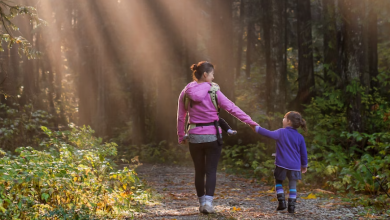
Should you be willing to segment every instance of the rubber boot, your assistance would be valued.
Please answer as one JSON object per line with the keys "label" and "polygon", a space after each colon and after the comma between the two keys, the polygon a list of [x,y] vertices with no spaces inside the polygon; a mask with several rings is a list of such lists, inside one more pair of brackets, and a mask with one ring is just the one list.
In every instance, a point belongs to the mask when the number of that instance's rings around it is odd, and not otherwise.
{"label": "rubber boot", "polygon": [[295,213],[295,209],[296,199],[290,199],[289,197],[288,202],[288,212],[291,213]]}
{"label": "rubber boot", "polygon": [[279,203],[278,207],[277,208],[278,211],[281,210],[287,209],[286,208],[285,194],[284,193],[280,193],[278,194],[277,195],[277,199]]}

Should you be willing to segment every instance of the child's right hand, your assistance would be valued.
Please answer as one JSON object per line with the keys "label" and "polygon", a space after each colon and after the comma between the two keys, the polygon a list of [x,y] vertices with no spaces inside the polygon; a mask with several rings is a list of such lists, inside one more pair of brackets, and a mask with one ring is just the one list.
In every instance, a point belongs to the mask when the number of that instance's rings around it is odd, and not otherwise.
{"label": "child's right hand", "polygon": [[307,167],[301,167],[301,171],[302,173],[306,173],[307,171]]}
{"label": "child's right hand", "polygon": [[249,125],[254,132],[256,133],[256,126],[254,125]]}

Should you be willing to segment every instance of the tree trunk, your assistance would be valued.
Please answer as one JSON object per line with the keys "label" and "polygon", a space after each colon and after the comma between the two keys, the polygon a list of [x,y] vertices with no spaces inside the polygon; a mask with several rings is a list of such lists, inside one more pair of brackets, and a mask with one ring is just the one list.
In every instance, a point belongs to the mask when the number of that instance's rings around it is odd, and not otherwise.
{"label": "tree trunk", "polygon": [[4,104],[9,105],[9,100],[11,97],[11,93],[12,85],[10,73],[9,68],[10,59],[9,54],[9,49],[7,48],[8,44],[3,43],[2,48],[3,46],[4,51],[0,53],[0,93],[1,99],[0,97],[0,102]]}
{"label": "tree trunk", "polygon": [[244,22],[245,4],[245,0],[240,0],[239,19],[239,28],[237,32],[237,56],[236,61],[237,59],[236,68],[235,79],[238,79],[239,76],[241,71],[242,61],[242,56],[243,38],[243,32]]}
{"label": "tree trunk", "polygon": [[300,111],[302,111],[302,104],[310,104],[311,99],[314,95],[313,91],[315,84],[313,59],[312,38],[311,15],[310,0],[297,0],[297,18],[298,52],[298,85],[297,104],[296,108]]}
{"label": "tree trunk", "polygon": [[92,35],[91,37],[85,27],[88,25],[86,13],[83,13],[83,8],[90,8],[90,4],[87,2],[81,2],[80,4],[76,4],[77,10],[77,19],[76,36],[78,48],[78,58],[75,62],[77,66],[78,78],[78,85],[77,87],[79,99],[78,114],[79,112],[79,122],[78,122],[80,126],[87,125],[92,125],[93,119],[96,114],[96,109],[97,93],[94,88],[94,85],[96,85],[96,77],[93,76],[93,68],[88,64],[96,62],[92,59],[93,55],[92,47],[90,39],[95,39]]}
{"label": "tree trunk", "polygon": [[[376,78],[378,75],[378,48],[377,50],[378,44],[378,35],[377,12],[375,8],[376,7],[370,7],[368,15],[368,28],[367,32],[368,36],[368,63],[369,67],[370,83],[371,88],[378,88],[379,90],[379,83]],[[371,91],[375,91],[374,89]]]}
{"label": "tree trunk", "polygon": [[63,63],[61,47],[63,33],[62,32],[62,20],[64,17],[65,13],[60,10],[57,8],[55,16],[56,23],[55,24],[56,33],[54,36],[56,36],[52,46],[53,50],[52,59],[55,76],[55,101],[58,106],[60,111],[59,114],[58,123],[63,125],[67,124],[66,120],[65,115],[64,105],[62,97],[62,73]]}
{"label": "tree trunk", "polygon": [[333,74],[337,73],[338,52],[337,49],[337,38],[336,21],[335,0],[322,0],[323,8],[324,36],[324,81],[328,83],[332,82],[332,72]]}
{"label": "tree trunk", "polygon": [[267,110],[267,114],[274,113],[274,109],[275,89],[274,85],[275,77],[275,68],[273,64],[271,50],[272,46],[271,37],[273,24],[272,1],[266,0],[262,0],[263,18],[263,26],[264,32],[263,36],[265,47],[266,72],[266,90],[265,95],[266,93]]}
{"label": "tree trunk", "polygon": [[133,123],[133,140],[134,144],[144,144],[146,140],[146,131],[145,118],[144,95],[144,88],[143,75],[138,73],[141,71],[134,70],[132,72],[131,70],[132,77],[131,81],[132,85],[132,93]]}
{"label": "tree trunk", "polygon": [[255,22],[251,21],[248,21],[247,30],[247,39],[246,58],[246,64],[245,73],[247,78],[251,77],[250,76],[251,70],[252,60],[254,49],[255,34],[254,32],[255,26]]}
{"label": "tree trunk", "polygon": [[190,69],[191,65],[201,61],[197,59],[199,59],[198,50],[197,45],[198,47],[198,40],[197,38],[199,30],[199,23],[198,23],[200,19],[197,17],[201,16],[200,10],[198,4],[188,5],[189,1],[181,1],[185,4],[184,6],[189,13],[184,14],[186,22],[188,25],[183,34],[184,38],[184,45],[183,49],[184,59],[184,66],[183,70],[185,75],[186,84],[193,81],[192,73]]}
{"label": "tree trunk", "polygon": [[[364,51],[363,28],[359,23],[359,21],[362,17],[361,10],[362,4],[351,0],[343,0],[341,3],[341,10],[344,20],[345,30],[345,56],[343,57],[345,60],[344,72],[346,79],[346,83],[353,89],[357,88],[354,86],[361,81],[361,77],[365,67],[364,60]],[[361,97],[360,92],[357,92],[346,90],[347,100],[348,101],[347,110],[348,128],[349,132],[359,131],[363,131],[361,112]]]}
{"label": "tree trunk", "polygon": [[[223,93],[233,102],[235,102],[234,89],[234,70],[235,64],[233,54],[233,35],[232,6],[233,0],[215,0],[211,2],[211,34],[211,39],[209,43],[209,53],[211,58],[211,62],[216,66],[215,73],[215,80],[220,86]],[[233,118],[229,114],[224,111],[221,111],[221,117],[225,119],[230,124],[234,124]]]}
{"label": "tree trunk", "polygon": [[[21,98],[21,106],[23,106],[30,103],[33,103],[34,99],[34,93],[35,89],[34,88],[35,84],[34,79],[35,79],[34,75],[33,66],[33,60],[28,60],[27,56],[23,55],[22,76],[23,74],[23,92]],[[22,33],[25,38],[30,42],[33,40],[31,32],[32,28],[29,22],[27,21],[23,21],[23,26],[22,24],[21,30],[25,30]]]}
{"label": "tree trunk", "polygon": [[286,35],[284,22],[286,13],[285,12],[285,1],[274,0],[273,14],[273,28],[271,40],[272,42],[272,51],[271,49],[272,62],[275,69],[274,86],[275,90],[277,87],[277,92],[278,93],[274,92],[275,111],[284,113],[285,103],[285,90],[287,77],[285,59],[286,55],[285,36]]}
{"label": "tree trunk", "polygon": [[281,111],[284,113],[286,110],[286,105],[288,101],[288,81],[287,74],[288,76],[287,67],[287,59],[288,39],[288,16],[287,12],[288,8],[287,1],[283,1],[283,25],[282,25],[284,32],[284,38],[283,59],[283,68],[281,77],[280,82],[280,93],[282,98],[281,99]]}
{"label": "tree trunk", "polygon": [[[58,115],[55,107],[54,100],[55,89],[54,88],[54,76],[52,64],[49,62],[48,62],[46,70],[47,70],[48,78],[48,96],[49,108],[49,112],[52,116],[52,121],[54,129],[54,130],[58,130]],[[47,57],[46,58],[47,60],[51,60]]]}

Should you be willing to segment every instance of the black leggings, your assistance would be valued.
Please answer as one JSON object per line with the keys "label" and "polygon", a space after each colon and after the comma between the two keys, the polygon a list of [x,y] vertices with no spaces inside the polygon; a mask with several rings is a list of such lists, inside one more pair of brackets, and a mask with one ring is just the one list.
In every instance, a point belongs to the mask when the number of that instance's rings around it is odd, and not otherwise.
{"label": "black leggings", "polygon": [[[216,183],[216,175],[218,162],[221,155],[222,146],[218,145],[217,141],[212,142],[204,143],[189,143],[189,147],[191,156],[194,164],[195,170],[195,185],[198,197],[205,195],[214,196],[214,194]],[[205,187],[204,179],[206,175],[206,185]]]}

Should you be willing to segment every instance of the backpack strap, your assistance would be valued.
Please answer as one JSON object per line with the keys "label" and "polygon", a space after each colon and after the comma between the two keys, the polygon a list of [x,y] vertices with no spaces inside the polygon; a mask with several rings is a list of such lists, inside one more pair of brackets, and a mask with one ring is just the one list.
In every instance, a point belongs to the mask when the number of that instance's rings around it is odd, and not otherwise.
{"label": "backpack strap", "polygon": [[214,83],[212,83],[212,85],[208,93],[210,94],[211,100],[214,106],[218,112],[219,115],[220,109],[220,108],[218,104],[218,102],[217,91],[221,89],[220,88],[218,84]]}
{"label": "backpack strap", "polygon": [[183,99],[184,101],[184,106],[186,111],[188,111],[190,105],[192,108],[192,103],[191,99],[186,95],[188,94],[185,94]]}

